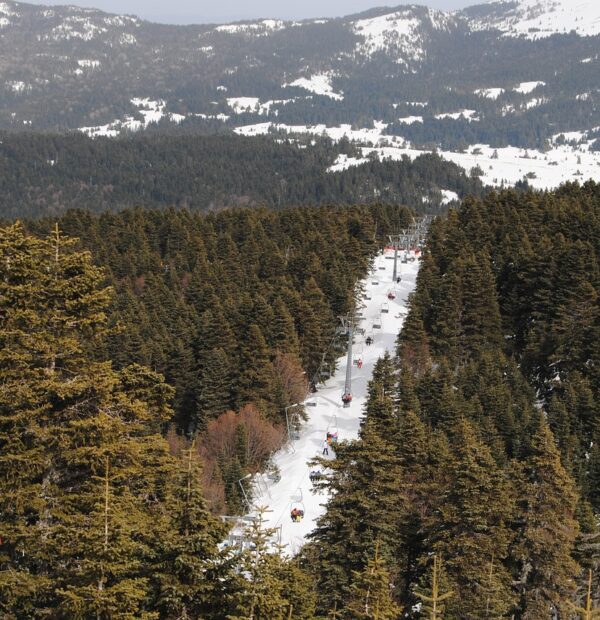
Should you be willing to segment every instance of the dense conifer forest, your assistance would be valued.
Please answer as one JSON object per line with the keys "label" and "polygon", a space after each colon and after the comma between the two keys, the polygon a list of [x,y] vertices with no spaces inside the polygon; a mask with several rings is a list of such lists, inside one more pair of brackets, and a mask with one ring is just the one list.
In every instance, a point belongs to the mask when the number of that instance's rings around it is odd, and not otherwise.
{"label": "dense conifer forest", "polygon": [[443,616],[415,615],[430,618],[579,618],[571,604],[585,599],[588,569],[595,571],[594,592],[598,593],[598,565],[600,557],[598,457],[600,308],[598,304],[600,252],[600,186],[592,184],[566,186],[553,193],[492,193],[483,200],[469,199],[432,226],[410,311],[398,343],[398,359],[382,358],[372,380],[360,440],[337,448],[331,476],[320,484],[334,491],[328,509],[304,554],[306,565],[317,574],[322,610],[347,605],[367,572],[377,570],[393,587],[386,609],[395,603],[410,611],[431,597],[434,557],[440,596],[445,595]]}
{"label": "dense conifer forest", "polygon": [[160,208],[173,207],[204,211],[237,206],[263,206],[279,208],[285,205],[409,204],[419,210],[439,210],[442,203],[442,190],[450,190],[463,197],[469,194],[481,194],[483,188],[479,179],[467,176],[461,168],[434,155],[425,154],[414,161],[374,161],[339,172],[327,172],[339,154],[362,156],[347,140],[337,144],[322,138],[300,138],[299,144],[282,135],[277,141],[270,137],[247,138],[231,135],[195,136],[142,135],[117,139],[91,139],[81,135],[1,134],[0,139],[0,218],[57,216],[71,208],[83,208],[92,212],[115,211],[133,207]]}
{"label": "dense conifer forest", "polygon": [[299,558],[285,559],[271,547],[259,520],[248,527],[248,548],[236,554],[221,546],[226,528],[210,511],[241,510],[234,483],[242,473],[267,464],[269,452],[278,445],[282,409],[304,389],[327,348],[337,314],[349,310],[354,282],[363,276],[386,235],[410,221],[408,209],[377,206],[226,210],[204,215],[183,210],[135,211],[99,215],[73,210],[58,219],[7,225],[0,232],[0,616],[8,618],[321,619],[470,619],[563,620],[595,617],[600,569],[599,494],[600,186],[590,182],[545,193],[506,191],[468,200],[432,224],[409,314],[397,345],[397,356],[380,358],[371,381],[359,441],[340,443],[320,485],[333,491],[325,514]]}
{"label": "dense conifer forest", "polygon": [[[370,257],[387,234],[407,225],[412,215],[407,208],[363,207],[268,209],[235,209],[204,215],[183,210],[149,211],[140,209],[96,216],[84,211],[71,211],[57,221],[61,230],[80,241],[104,269],[115,292],[110,312],[111,322],[118,330],[89,351],[96,359],[110,359],[117,369],[137,363],[162,374],[173,389],[173,430],[189,435],[204,430],[208,440],[199,447],[208,463],[205,472],[213,509],[232,513],[242,508],[238,478],[262,465],[269,451],[280,444],[282,435],[273,428],[281,425],[284,408],[305,398],[310,382],[324,360],[329,365],[340,354],[329,347],[340,315],[349,311],[355,282],[365,274]],[[28,228],[42,235],[53,229],[53,220],[29,221]],[[240,412],[241,418],[215,418],[229,410]],[[224,456],[225,437],[230,437],[231,450]],[[260,412],[262,423],[257,422],[250,405]],[[171,443],[177,443],[176,435],[170,434]]]}

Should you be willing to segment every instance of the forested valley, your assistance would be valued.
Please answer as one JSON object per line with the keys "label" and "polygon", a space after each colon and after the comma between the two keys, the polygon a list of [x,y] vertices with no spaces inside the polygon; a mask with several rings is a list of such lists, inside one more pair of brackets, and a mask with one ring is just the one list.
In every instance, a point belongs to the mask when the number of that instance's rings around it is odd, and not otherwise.
{"label": "forested valley", "polygon": [[149,133],[117,139],[100,138],[94,139],[79,135],[5,133],[0,135],[0,218],[57,217],[70,208],[80,208],[97,213],[136,207],[160,209],[171,207],[202,211],[214,211],[226,207],[267,207],[366,204],[412,204],[422,211],[442,211],[443,190],[449,190],[462,198],[469,194],[480,195],[484,189],[479,179],[468,175],[456,165],[431,154],[424,154],[412,161],[407,157],[402,161],[372,161],[337,172],[329,171],[339,155],[362,157],[360,149],[345,139],[336,144],[324,137],[289,137],[284,134],[275,140],[270,136],[248,138],[234,135],[165,135]]}
{"label": "forested valley", "polygon": [[470,198],[432,222],[409,312],[394,355],[380,359],[373,374],[358,441],[341,442],[318,485],[331,492],[327,510],[300,555],[290,559],[272,547],[259,519],[247,529],[248,547],[239,553],[221,545],[227,531],[216,515],[243,511],[237,483],[244,473],[264,467],[282,440],[283,410],[307,391],[336,327],[337,316],[351,310],[355,281],[365,277],[373,257],[391,233],[409,225],[411,210],[383,205],[224,210],[206,215],[181,209],[123,211],[98,215],[75,209],[58,217],[7,224],[0,231],[0,615],[12,619],[28,618],[389,619],[395,618],[565,620],[597,616],[600,539],[599,355],[600,337],[600,186],[591,182],[544,193],[511,190]]}

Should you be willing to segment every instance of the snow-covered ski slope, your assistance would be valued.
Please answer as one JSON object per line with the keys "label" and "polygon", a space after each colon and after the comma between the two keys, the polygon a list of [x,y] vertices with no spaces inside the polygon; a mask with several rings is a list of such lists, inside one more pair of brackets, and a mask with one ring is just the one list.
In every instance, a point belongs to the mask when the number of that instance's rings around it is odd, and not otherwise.
{"label": "snow-covered ski slope", "polygon": [[[376,258],[374,269],[362,284],[369,299],[364,299],[363,319],[359,325],[365,329],[365,334],[355,334],[354,359],[362,358],[362,368],[353,365],[352,391],[353,399],[349,408],[343,408],[341,398],[343,393],[346,369],[346,356],[339,359],[337,373],[306,400],[316,402],[316,407],[306,406],[308,420],[302,425],[298,439],[287,444],[273,458],[281,473],[281,480],[274,484],[263,477],[254,484],[254,506],[267,508],[265,527],[278,528],[285,554],[295,554],[305,542],[308,534],[314,530],[317,520],[325,511],[326,495],[314,493],[309,476],[312,468],[307,463],[322,453],[327,432],[337,430],[340,442],[357,438],[367,394],[367,385],[376,362],[387,351],[394,353],[396,339],[407,312],[408,295],[414,290],[419,260],[403,263],[404,252],[399,252],[398,267],[401,283],[393,283],[393,250],[387,250]],[[304,518],[299,522],[292,522],[290,512],[295,505],[304,509]],[[389,290],[395,291],[395,300],[387,299]],[[368,347],[365,340],[370,335],[375,341]],[[329,458],[335,458],[333,449],[329,447]],[[381,312],[387,305],[389,312]],[[380,322],[381,328],[372,327]]]}

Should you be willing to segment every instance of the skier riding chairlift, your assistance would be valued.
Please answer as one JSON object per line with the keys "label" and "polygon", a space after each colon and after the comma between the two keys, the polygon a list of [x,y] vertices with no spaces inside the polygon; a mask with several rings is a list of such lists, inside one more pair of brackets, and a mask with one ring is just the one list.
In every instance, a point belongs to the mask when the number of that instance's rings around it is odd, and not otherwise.
{"label": "skier riding chairlift", "polygon": [[390,290],[387,295],[388,299],[390,300],[394,300],[396,297],[396,293],[392,290]]}
{"label": "skier riding chairlift", "polygon": [[348,407],[349,406],[351,401],[352,401],[352,394],[348,392],[347,392],[343,394],[342,399],[344,406]]}
{"label": "skier riding chairlift", "polygon": [[293,523],[294,522],[301,522],[304,516],[304,512],[303,508],[295,506],[291,509],[290,515]]}

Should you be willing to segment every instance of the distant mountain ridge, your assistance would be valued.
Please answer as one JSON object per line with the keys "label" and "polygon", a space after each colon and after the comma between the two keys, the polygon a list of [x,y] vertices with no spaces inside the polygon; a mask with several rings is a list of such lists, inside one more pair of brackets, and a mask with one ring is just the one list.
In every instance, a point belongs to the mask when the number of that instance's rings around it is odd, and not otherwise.
{"label": "distant mountain ridge", "polygon": [[[262,122],[299,126],[312,125],[370,127],[376,121],[387,126],[387,132],[414,143],[452,148],[481,143],[497,146],[541,147],[560,132],[596,130],[600,125],[600,68],[598,38],[600,31],[600,3],[590,0],[520,0],[488,3],[449,13],[415,5],[376,9],[348,17],[294,21],[268,19],[220,25],[178,26],[155,24],[140,19],[74,7],[47,7],[6,1],[0,3],[0,130],[84,130],[91,135],[116,135],[125,131],[147,129],[170,131],[224,132]],[[534,89],[521,88],[521,84],[536,84]]]}

